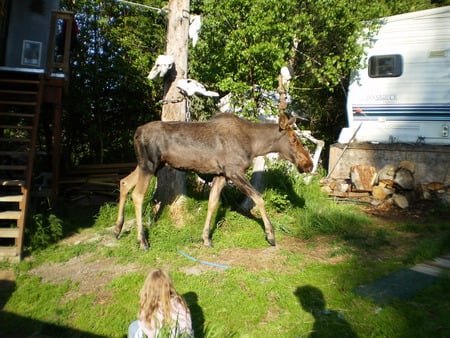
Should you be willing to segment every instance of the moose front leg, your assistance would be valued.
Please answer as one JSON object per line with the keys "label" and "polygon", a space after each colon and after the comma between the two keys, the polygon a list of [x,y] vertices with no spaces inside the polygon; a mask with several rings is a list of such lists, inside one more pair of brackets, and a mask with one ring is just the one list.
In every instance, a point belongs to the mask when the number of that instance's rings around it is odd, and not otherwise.
{"label": "moose front leg", "polygon": [[256,207],[258,208],[261,214],[264,224],[266,236],[266,240],[273,246],[275,246],[275,240],[274,229],[272,224],[267,215],[263,198],[257,193],[250,196],[254,202]]}
{"label": "moose front leg", "polygon": [[203,240],[204,246],[211,247],[213,246],[210,236],[210,227],[212,216],[217,207],[220,198],[220,194],[222,190],[226,183],[226,178],[223,176],[217,176],[213,178],[211,190],[209,195],[208,208],[205,224],[202,234],[202,238]]}
{"label": "moose front leg", "polygon": [[126,177],[120,180],[120,196],[118,210],[118,214],[116,222],[114,228],[114,233],[116,238],[119,238],[123,226],[124,220],[124,209],[127,197],[129,192],[136,184],[138,176],[137,173],[137,168]]}
{"label": "moose front leg", "polygon": [[266,238],[270,245],[275,246],[275,240],[274,229],[272,224],[269,219],[265,208],[265,204],[263,199],[258,191],[252,187],[250,183],[247,179],[244,174],[236,174],[231,177],[234,184],[245,194],[252,199],[256,206],[259,210],[264,223]]}

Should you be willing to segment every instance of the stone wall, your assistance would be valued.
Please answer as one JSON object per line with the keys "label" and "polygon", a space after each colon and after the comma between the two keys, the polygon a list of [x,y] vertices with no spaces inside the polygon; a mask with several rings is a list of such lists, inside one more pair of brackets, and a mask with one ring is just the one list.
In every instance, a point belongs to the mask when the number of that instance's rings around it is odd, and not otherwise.
{"label": "stone wall", "polygon": [[434,182],[439,182],[445,185],[450,185],[450,146],[424,145],[396,144],[380,144],[360,143],[350,144],[341,157],[340,157],[346,145],[337,143],[330,146],[329,165],[328,172],[330,178],[341,179],[350,178],[350,167],[357,165],[363,165],[372,166],[379,170],[388,165],[392,165],[396,166],[402,161],[409,161],[415,164],[415,180],[417,184],[422,184]]}

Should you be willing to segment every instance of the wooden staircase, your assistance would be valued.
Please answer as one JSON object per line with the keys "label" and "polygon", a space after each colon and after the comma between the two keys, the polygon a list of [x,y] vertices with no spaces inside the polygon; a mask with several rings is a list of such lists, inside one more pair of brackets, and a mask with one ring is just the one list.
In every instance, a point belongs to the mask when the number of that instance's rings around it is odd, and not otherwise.
{"label": "wooden staircase", "polygon": [[44,75],[28,72],[22,74],[2,72],[0,78],[0,259],[8,258],[14,260],[21,260],[26,213],[30,195],[34,159],[36,148],[39,120],[43,97]]}

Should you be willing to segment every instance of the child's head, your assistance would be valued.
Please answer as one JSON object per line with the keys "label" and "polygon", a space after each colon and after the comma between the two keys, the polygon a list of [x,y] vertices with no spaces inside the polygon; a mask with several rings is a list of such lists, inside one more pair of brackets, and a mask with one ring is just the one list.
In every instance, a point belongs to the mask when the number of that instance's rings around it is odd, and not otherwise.
{"label": "child's head", "polygon": [[176,298],[180,303],[184,305],[184,301],[178,294],[175,289],[174,285],[168,273],[160,269],[155,269],[148,274],[148,275],[140,292],[140,317],[149,323],[152,323],[155,312],[159,310],[162,311],[165,322],[170,320],[171,304],[171,299]]}
{"label": "child's head", "polygon": [[141,290],[141,298],[150,298],[156,301],[162,301],[176,294],[176,292],[172,281],[168,273],[160,269],[155,269],[149,273],[147,277]]}

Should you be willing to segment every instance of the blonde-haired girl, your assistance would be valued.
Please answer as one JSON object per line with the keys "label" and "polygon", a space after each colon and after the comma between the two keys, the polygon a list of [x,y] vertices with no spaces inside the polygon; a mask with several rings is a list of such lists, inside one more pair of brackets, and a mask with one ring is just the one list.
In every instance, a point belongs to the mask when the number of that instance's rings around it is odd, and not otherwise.
{"label": "blonde-haired girl", "polygon": [[137,320],[130,324],[128,334],[128,338],[141,338],[146,336],[150,338],[159,337],[193,337],[193,333],[190,312],[182,296],[178,294],[168,273],[160,269],[155,269],[149,273],[140,292],[140,307]]}

